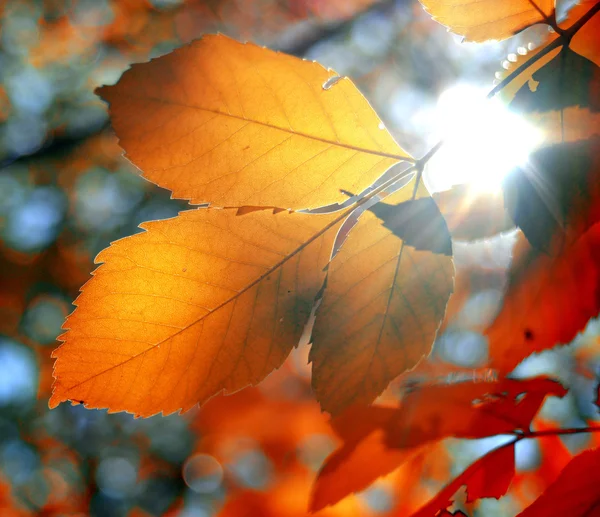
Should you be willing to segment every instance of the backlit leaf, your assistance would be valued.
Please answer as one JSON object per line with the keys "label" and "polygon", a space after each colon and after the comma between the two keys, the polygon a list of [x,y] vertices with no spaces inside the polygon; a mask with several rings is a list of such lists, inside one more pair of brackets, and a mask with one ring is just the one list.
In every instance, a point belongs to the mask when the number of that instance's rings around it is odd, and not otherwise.
{"label": "backlit leaf", "polygon": [[482,42],[489,40],[503,40],[534,24],[543,22],[554,14],[554,0],[420,0],[424,7],[436,21],[446,26],[453,32],[464,37],[468,41]]}
{"label": "backlit leaf", "polygon": [[420,251],[426,251],[451,256],[452,252],[451,240],[448,227],[435,202],[431,197],[424,197],[419,199],[405,201],[395,205],[383,201],[371,206],[370,211],[381,220],[384,226],[390,230],[407,245],[415,248]]}
{"label": "backlit leaf", "polygon": [[392,448],[404,448],[447,437],[472,438],[481,438],[498,434],[507,434],[519,430],[526,430],[546,396],[553,395],[562,397],[566,392],[560,384],[547,378],[541,377],[523,381],[505,379],[494,382],[481,381],[472,383],[467,382],[450,385],[436,385],[419,388],[408,394],[399,410],[387,423],[388,443]]}
{"label": "backlit leaf", "polygon": [[418,511],[414,513],[411,517],[435,517],[440,510],[444,510],[452,504],[452,497],[464,484],[467,489],[467,501],[471,502],[484,497],[493,497],[498,499],[506,493],[514,476],[515,471],[514,444],[510,444],[498,447],[476,461],[439,492],[434,498]]}
{"label": "backlit leaf", "polygon": [[[600,11],[596,10],[595,14],[575,33],[570,43],[570,48],[579,54],[594,62],[598,66],[600,66],[600,39],[597,37],[600,32]],[[578,21],[592,9],[597,8],[598,0],[582,0],[570,10],[567,22],[563,25],[571,26]]]}
{"label": "backlit leaf", "polygon": [[471,502],[483,498],[493,498],[498,499],[506,494],[515,472],[515,455],[514,444],[501,447],[487,454],[481,460],[481,468],[474,470],[473,474],[467,479],[463,480],[467,487],[467,502]]}
{"label": "backlit leaf", "polygon": [[[351,493],[362,490],[378,478],[389,473],[423,451],[432,448],[432,443],[448,437],[469,438],[479,438],[527,430],[546,397],[551,395],[562,397],[567,392],[560,384],[546,378],[540,377],[523,381],[505,379],[495,382],[481,382],[426,386],[414,390],[404,397],[399,408],[375,406],[351,408],[345,413],[334,419],[332,423],[344,441],[343,445],[328,457],[316,480],[311,505],[313,511],[335,503]],[[482,489],[476,485],[473,489],[475,495],[480,494]]]}
{"label": "backlit leaf", "polygon": [[519,112],[543,131],[545,142],[571,142],[600,135],[600,68],[596,64],[565,47],[545,65],[534,72],[530,71],[530,80],[516,92],[510,104],[510,108]]}
{"label": "backlit leaf", "polygon": [[[453,286],[453,265],[450,255],[418,250],[407,244],[391,230],[385,227],[373,212],[367,211],[362,215],[341,249],[329,266],[327,288],[317,314],[310,357],[313,367],[312,385],[316,395],[324,410],[337,414],[352,404],[369,403],[386,388],[389,382],[401,373],[412,368],[430,351]],[[411,184],[386,198],[388,205],[398,205],[408,237],[413,242],[419,232],[430,236],[429,227],[436,233],[444,222],[438,210],[435,218],[418,219],[418,226],[410,220],[413,210],[404,211],[401,203],[411,198],[414,188],[414,179]],[[445,253],[451,252],[450,237],[446,230],[435,248]],[[418,198],[429,198],[426,189],[422,185],[418,193]]]}
{"label": "backlit leaf", "polygon": [[169,54],[143,64],[137,64],[124,73],[117,85],[101,87],[97,92],[110,103],[111,122],[129,159],[143,171],[145,178],[173,191],[174,197],[188,199],[194,204],[207,202],[219,206],[266,205],[297,209],[334,203],[346,199],[339,189],[361,192],[372,183],[393,164],[410,157],[396,143],[368,103],[348,78],[340,78],[329,88],[330,80],[338,75],[314,62],[309,62],[248,43],[243,44],[221,35],[207,36]]}
{"label": "backlit leaf", "polygon": [[235,210],[200,209],[181,213],[177,218],[143,224],[146,232],[116,241],[95,259],[102,263],[76,300],[77,308],[65,324],[64,344],[55,351],[55,385],[50,407],[68,399],[83,403],[88,407],[108,407],[112,411],[129,411],[141,416],[185,410],[221,391],[231,392],[259,382],[274,369],[280,366],[299,339],[310,314],[314,299],[322,285],[333,239],[345,214],[314,215],[281,213],[274,216],[270,211],[260,211],[237,217]]}
{"label": "backlit leaf", "polygon": [[554,257],[534,249],[521,234],[515,247],[509,275],[509,283],[501,311],[487,331],[491,361],[490,366],[497,369],[502,373],[508,373],[523,359],[532,353],[551,348],[556,345],[569,343],[585,326],[590,318],[597,316],[600,310],[598,291],[600,284],[600,226],[598,222],[573,244]]}
{"label": "backlit leaf", "polygon": [[585,451],[575,457],[566,466],[555,481],[544,492],[537,500],[522,512],[517,517],[536,517],[540,516],[549,517],[597,517],[600,513],[600,492],[597,488],[600,484],[600,448]]}
{"label": "backlit leaf", "polygon": [[589,140],[582,140],[560,144],[542,148],[534,152],[526,164],[513,170],[506,178],[503,184],[507,209],[515,222],[521,229],[533,247],[548,253],[551,249],[560,251],[563,247],[572,243],[600,219],[600,136]]}

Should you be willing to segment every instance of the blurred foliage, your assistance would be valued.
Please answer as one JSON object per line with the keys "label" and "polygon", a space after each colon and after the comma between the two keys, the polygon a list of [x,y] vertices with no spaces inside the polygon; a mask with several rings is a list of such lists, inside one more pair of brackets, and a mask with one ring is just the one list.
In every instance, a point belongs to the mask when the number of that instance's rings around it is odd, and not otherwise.
{"label": "blurred foliage", "polygon": [[[320,61],[355,80],[402,145],[417,156],[435,143],[436,135],[431,133],[438,95],[459,80],[478,86],[488,86],[507,55],[532,49],[540,34],[535,28],[504,44],[448,44],[451,37],[413,1],[323,0],[11,0],[0,4],[0,390],[0,514],[4,516],[59,515],[125,516],[305,515],[311,480],[337,440],[309,393],[306,346],[296,351],[283,367],[259,387],[228,397],[217,397],[202,409],[182,415],[136,420],[127,414],[114,414],[65,405],[51,412],[46,408],[51,386],[51,351],[80,286],[89,278],[94,256],[110,242],[138,231],[139,222],[175,216],[185,205],[138,176],[138,171],[123,158],[115,138],[107,126],[106,108],[92,92],[99,84],[114,83],[130,63],[155,57],[208,32],[220,31],[235,38],[250,40]],[[456,246],[456,267],[469,273],[456,289],[464,294],[451,310],[435,351],[460,366],[475,367],[486,359],[486,343],[479,332],[493,318],[501,300],[504,278],[512,240],[506,236],[489,242]],[[521,366],[531,373],[550,373],[572,386],[568,396],[544,407],[544,417],[566,425],[575,425],[597,417],[591,397],[594,373],[587,364],[599,364],[593,353],[598,327],[594,322],[573,346],[537,356]],[[406,474],[396,473],[361,494],[323,511],[319,515],[386,515],[395,508],[394,488],[407,483]],[[450,445],[439,453],[439,462],[425,470],[432,490],[494,444],[474,442]],[[529,478],[516,484],[516,495],[500,503],[482,503],[477,515],[504,515],[507,505],[528,501],[538,485]],[[546,458],[539,446],[522,442],[517,449],[518,472],[533,471]],[[564,443],[574,453],[589,436],[566,437]],[[394,386],[383,396],[394,400]]]}

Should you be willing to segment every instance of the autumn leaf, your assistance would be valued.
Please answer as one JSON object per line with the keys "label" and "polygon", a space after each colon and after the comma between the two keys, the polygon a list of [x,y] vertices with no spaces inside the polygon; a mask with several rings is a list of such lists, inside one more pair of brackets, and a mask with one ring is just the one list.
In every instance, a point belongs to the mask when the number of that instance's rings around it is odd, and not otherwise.
{"label": "autumn leaf", "polygon": [[[544,132],[546,145],[532,155],[528,163],[515,169],[505,180],[504,187],[507,207],[514,220],[534,247],[548,252],[555,240],[572,242],[599,219],[594,207],[597,203],[597,178],[599,167],[600,104],[598,94],[600,87],[600,68],[594,63],[565,46],[544,66],[524,74],[530,79],[517,90],[510,104],[511,109],[516,110]],[[555,242],[554,248],[561,248]]]}
{"label": "autumn leaf", "polygon": [[467,502],[472,502],[484,498],[493,498],[498,499],[503,496],[507,492],[515,472],[515,456],[514,443],[512,443],[492,451],[481,458],[481,467],[477,469],[473,469],[473,475],[455,481],[456,484],[461,483],[465,483],[467,488]]}
{"label": "autumn leaf", "polygon": [[472,383],[466,382],[450,385],[435,385],[419,388],[408,394],[394,417],[386,424],[388,445],[393,448],[403,448],[449,436],[454,437],[475,439],[500,434],[508,434],[518,430],[527,430],[531,421],[541,406],[546,396],[552,395],[562,397],[566,392],[559,383],[543,377],[521,381],[506,379],[494,382],[481,381]]}
{"label": "autumn leaf", "polygon": [[600,67],[567,47],[563,47],[559,54],[538,70],[532,73],[528,83],[518,90],[510,104],[510,108],[527,117],[529,121],[544,132],[545,142],[571,142],[600,135],[600,103],[598,93],[600,89]]}
{"label": "autumn leaf", "polygon": [[[574,34],[570,42],[570,48],[574,51],[592,61],[598,66],[600,66],[600,41],[598,37],[600,30],[600,9],[597,0],[582,0],[570,10],[568,18],[564,24],[570,28],[578,25],[578,29]],[[582,20],[586,23],[581,25]]]}
{"label": "autumn leaf", "polygon": [[382,221],[383,225],[403,241],[407,245],[421,251],[430,251],[434,253],[451,256],[452,250],[449,228],[433,198],[428,196],[417,199],[408,200],[399,204],[391,204],[384,201],[375,204],[369,208],[372,213]]}
{"label": "autumn leaf", "polygon": [[[399,206],[390,205],[384,200],[369,208],[383,223],[387,227],[413,247],[422,250],[428,250],[438,253],[448,254],[447,234],[450,233],[453,239],[471,241],[490,237],[514,228],[514,223],[505,208],[503,192],[483,192],[468,184],[461,184],[444,191],[435,192],[430,196],[406,202]],[[406,224],[410,220],[413,224]],[[440,212],[444,219],[439,217]]]}
{"label": "autumn leaf", "polygon": [[533,353],[568,343],[584,328],[590,318],[595,317],[600,310],[598,293],[600,284],[600,224],[596,223],[572,245],[556,255],[549,255],[533,249],[524,237],[520,236],[513,253],[513,259],[509,274],[509,282],[501,311],[486,332],[491,360],[490,366],[504,374],[509,372],[523,359]]}
{"label": "autumn leaf", "polygon": [[197,204],[207,202],[217,206],[263,205],[297,209],[334,203],[345,199],[340,189],[360,192],[370,185],[392,165],[403,160],[413,160],[396,143],[372,108],[348,78],[342,77],[314,62],[309,62],[248,43],[243,44],[221,35],[207,36],[148,63],[133,65],[115,85],[100,88],[97,93],[110,103],[111,122],[129,159],[143,171],[145,178],[173,191],[174,196]]}
{"label": "autumn leaf", "polygon": [[506,178],[503,184],[507,209],[532,246],[547,253],[557,253],[575,241],[592,226],[600,220],[600,136],[589,140],[580,140],[541,148],[532,154],[527,164],[513,170]]}
{"label": "autumn leaf", "polygon": [[232,392],[259,381],[281,364],[298,341],[312,309],[314,299],[323,282],[333,240],[345,214],[318,215],[258,212],[237,216],[235,210],[200,209],[181,213],[177,218],[143,224],[146,232],[116,241],[95,259],[102,263],[75,302],[77,308],[64,324],[68,331],[60,338],[65,341],[52,355],[56,357],[54,390],[50,403],[51,408],[68,399],[83,403],[88,407],[108,407],[112,412],[126,410],[141,416],[185,410],[221,391]]}
{"label": "autumn leaf", "polygon": [[509,107],[524,113],[558,110],[578,106],[588,108],[594,111],[600,111],[600,102],[596,96],[598,85],[600,81],[600,68],[591,61],[567,47],[563,47],[558,54],[546,64],[531,75],[533,81],[526,86],[520,88],[511,102]]}
{"label": "autumn leaf", "polygon": [[515,34],[532,25],[545,22],[554,17],[554,0],[476,0],[472,1],[458,0],[419,0],[425,9],[435,20],[444,25],[451,31],[464,37],[466,41],[481,42],[489,40],[503,40]]}
{"label": "autumn leaf", "polygon": [[408,393],[403,399],[399,408],[373,406],[361,408],[355,406],[333,420],[332,424],[344,441],[343,445],[327,459],[316,480],[310,507],[314,511],[334,503],[351,493],[362,490],[379,477],[387,474],[429,448],[432,443],[448,437],[467,438],[473,439],[528,430],[530,424],[546,397],[552,395],[561,397],[567,392],[561,385],[547,378],[541,377],[522,381],[507,379],[494,382],[481,382],[423,386]]}
{"label": "autumn leaf", "polygon": [[[439,211],[422,213],[410,200],[414,190],[414,179],[412,184],[387,197],[387,206],[394,205],[398,216],[393,224],[395,232],[383,225],[378,217],[371,210],[363,213],[341,249],[329,266],[326,290],[317,314],[310,357],[313,367],[312,387],[323,409],[335,415],[353,404],[369,404],[399,374],[414,367],[430,351],[453,286],[453,269],[450,238]],[[434,252],[417,249],[407,243],[433,245],[426,239],[420,239],[421,235],[436,236]],[[425,188],[420,184],[416,201],[431,201]],[[396,235],[401,227],[404,240]],[[432,201],[428,208],[436,208]]]}
{"label": "autumn leaf", "polygon": [[352,493],[365,489],[379,477],[389,473],[418,455],[421,450],[391,450],[386,443],[386,427],[397,412],[396,408],[374,405],[370,406],[353,406],[331,421],[331,425],[344,443],[340,448],[329,456],[320,470],[311,495],[310,510],[314,512],[327,506],[335,504]]}
{"label": "autumn leaf", "polygon": [[522,512],[517,517],[535,517],[543,515],[545,517],[597,517],[600,513],[600,493],[597,488],[600,483],[600,448],[585,451],[573,458],[570,463],[566,465],[556,480],[544,492],[537,500]]}
{"label": "autumn leaf", "polygon": [[[502,80],[493,91],[500,94],[508,103],[514,98],[517,92],[525,87],[534,92],[537,86],[537,82],[533,77],[537,72],[551,62],[556,62],[556,57],[567,49],[600,66],[600,41],[597,36],[600,29],[600,21],[599,8],[596,0],[583,0],[570,9],[567,18],[558,25],[561,35],[556,31],[549,32],[541,43],[531,50],[527,49],[518,53],[513,53],[506,62],[507,69],[496,75]],[[570,82],[571,78],[557,69],[559,79],[566,88]]]}
{"label": "autumn leaf", "polygon": [[492,497],[498,499],[506,494],[515,472],[514,443],[510,443],[499,447],[486,454],[471,465],[438,493],[435,497],[410,517],[435,517],[439,511],[443,511],[452,504],[452,496],[464,485],[467,490],[467,503],[478,499]]}

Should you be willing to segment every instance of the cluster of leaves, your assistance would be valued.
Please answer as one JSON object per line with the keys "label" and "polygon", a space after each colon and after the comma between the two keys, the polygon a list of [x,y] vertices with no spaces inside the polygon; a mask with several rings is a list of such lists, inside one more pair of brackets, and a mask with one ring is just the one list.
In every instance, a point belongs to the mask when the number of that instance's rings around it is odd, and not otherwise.
{"label": "cluster of leaves", "polygon": [[[504,495],[514,476],[514,445],[524,438],[592,430],[530,431],[531,422],[547,396],[564,396],[563,387],[548,379],[513,380],[506,377],[527,355],[570,341],[599,310],[600,213],[598,207],[600,52],[600,5],[594,0],[575,6],[566,22],[557,24],[552,0],[479,1],[466,4],[452,0],[421,0],[430,15],[470,41],[507,38],[537,22],[553,28],[546,44],[517,64],[489,95],[505,94],[512,108],[545,130],[548,138],[526,165],[513,171],[504,183],[505,210],[520,230],[503,307],[488,330],[490,364],[498,380],[469,383],[418,386],[407,391],[398,409],[370,405],[392,380],[415,369],[428,372],[428,356],[454,287],[453,239],[488,237],[511,226],[502,206],[488,206],[486,225],[469,225],[469,213],[456,217],[456,206],[466,186],[429,196],[421,178],[427,163],[443,142],[417,160],[399,146],[351,81],[319,65],[221,36],[209,36],[148,63],[132,66],[115,86],[99,88],[98,94],[110,103],[111,122],[129,159],[143,171],[144,177],[192,204],[208,204],[168,220],[144,223],[144,233],[115,242],[96,258],[102,264],[84,286],[55,353],[53,408],[63,400],[143,416],[187,410],[221,392],[230,393],[258,383],[281,364],[301,340],[311,339],[312,386],[320,406],[334,416],[333,424],[344,442],[320,470],[310,506],[315,510],[335,502],[403,464],[408,465],[444,437],[478,438],[510,433],[514,439],[477,461],[416,512],[416,516],[447,515],[455,491],[466,484],[468,501]],[[593,482],[599,451],[594,449],[577,457],[556,482],[562,491],[574,489],[570,470],[584,468]],[[585,485],[571,497],[570,515],[584,515],[598,504],[597,493]],[[566,510],[552,501],[553,486],[522,515],[561,515]]]}

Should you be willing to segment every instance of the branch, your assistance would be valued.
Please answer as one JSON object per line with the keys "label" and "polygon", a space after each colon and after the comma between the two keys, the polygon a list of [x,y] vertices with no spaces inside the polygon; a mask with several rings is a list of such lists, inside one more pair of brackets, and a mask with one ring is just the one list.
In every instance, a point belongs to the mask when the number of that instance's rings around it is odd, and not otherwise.
{"label": "branch", "polygon": [[528,431],[523,433],[518,436],[517,441],[526,438],[536,438],[548,436],[572,435],[585,433],[600,432],[600,426],[589,426],[582,428],[571,428],[563,429],[561,428],[547,429],[539,431]]}
{"label": "branch", "polygon": [[[573,37],[594,15],[600,11],[600,1],[591,8],[573,25],[568,30],[563,30],[556,26],[552,25],[558,34],[558,38],[549,44],[514,70],[491,90],[485,98],[491,99],[502,90],[520,74],[536,62],[560,46],[567,46]],[[441,140],[416,163],[423,165],[443,146],[444,141]]]}

